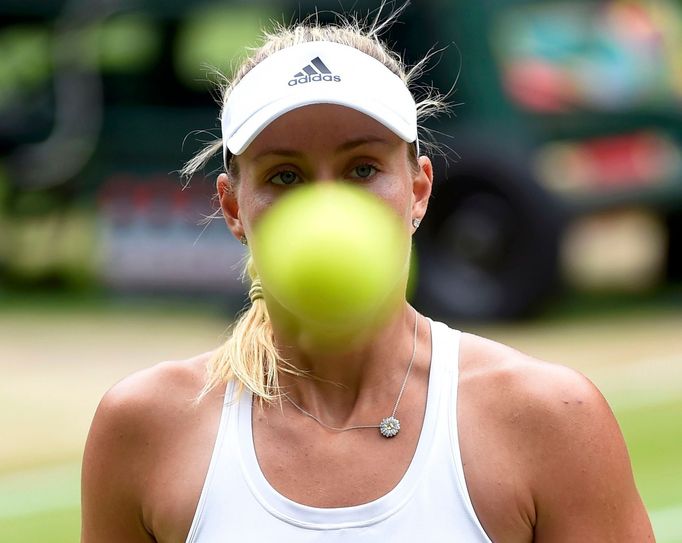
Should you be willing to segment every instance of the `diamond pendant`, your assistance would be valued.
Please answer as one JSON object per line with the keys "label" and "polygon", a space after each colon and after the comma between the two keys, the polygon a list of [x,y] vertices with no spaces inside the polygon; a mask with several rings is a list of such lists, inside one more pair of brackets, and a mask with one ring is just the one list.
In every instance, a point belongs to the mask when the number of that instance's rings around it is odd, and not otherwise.
{"label": "diamond pendant", "polygon": [[400,430],[400,423],[398,419],[392,416],[383,419],[379,426],[380,432],[384,437],[389,438],[396,436]]}

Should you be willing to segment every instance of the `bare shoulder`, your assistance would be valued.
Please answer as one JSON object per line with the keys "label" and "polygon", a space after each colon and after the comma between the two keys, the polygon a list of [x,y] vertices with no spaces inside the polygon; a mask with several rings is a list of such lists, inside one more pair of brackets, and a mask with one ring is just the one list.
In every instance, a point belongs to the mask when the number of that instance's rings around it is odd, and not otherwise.
{"label": "bare shoulder", "polygon": [[164,420],[175,411],[191,407],[203,388],[206,376],[206,366],[210,353],[205,353],[189,359],[163,362],[129,375],[111,387],[103,397],[98,408],[96,419],[111,418],[115,420],[120,417],[152,422],[161,415]]}
{"label": "bare shoulder", "polygon": [[[460,413],[463,435],[460,444],[465,458],[490,458],[494,466],[468,468],[474,482],[473,499],[477,496],[476,487],[489,490],[503,478],[513,474],[513,481],[508,491],[517,505],[509,522],[518,521],[519,526],[525,526],[533,541],[653,541],[650,525],[635,485],[628,453],[619,427],[609,405],[595,385],[586,377],[574,369],[538,360],[505,345],[469,334],[463,334],[460,362]],[[484,437],[469,423],[473,419],[488,430]],[[489,502],[479,496],[485,510]]]}
{"label": "bare shoulder", "polygon": [[151,534],[156,532],[146,505],[160,501],[154,494],[160,486],[155,481],[164,470],[171,468],[172,459],[185,438],[197,434],[193,430],[199,420],[206,417],[197,400],[205,381],[205,368],[210,354],[207,353],[187,360],[164,362],[130,375],[112,387],[102,398],[93,420],[84,452],[82,477],[83,541],[128,541],[132,542],[153,541]]}
{"label": "bare shoulder", "polygon": [[[527,423],[541,422],[544,427],[548,416],[555,416],[568,422],[572,417],[591,412],[610,416],[611,412],[601,393],[587,377],[572,368],[539,360],[501,343],[470,334],[462,334],[462,356],[460,362],[460,382],[463,389],[471,386],[484,393],[482,400],[493,402],[506,414],[514,413],[518,416],[523,412]],[[539,415],[539,420],[533,419]]]}
{"label": "bare shoulder", "polygon": [[93,459],[99,464],[106,464],[110,471],[121,461],[124,469],[131,471],[137,468],[142,472],[146,469],[147,463],[155,460],[171,439],[176,440],[181,436],[181,429],[192,424],[192,420],[200,413],[197,401],[205,383],[206,365],[209,353],[185,360],[163,362],[130,375],[111,387],[102,398],[93,420],[87,442],[84,460],[84,470],[89,467],[88,462]]}

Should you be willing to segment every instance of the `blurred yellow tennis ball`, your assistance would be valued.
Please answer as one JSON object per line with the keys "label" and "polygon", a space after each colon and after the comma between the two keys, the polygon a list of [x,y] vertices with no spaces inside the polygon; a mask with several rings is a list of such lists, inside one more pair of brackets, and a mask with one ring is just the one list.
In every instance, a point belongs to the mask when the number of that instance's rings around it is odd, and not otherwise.
{"label": "blurred yellow tennis ball", "polygon": [[337,327],[347,330],[374,322],[404,296],[409,266],[410,238],[408,230],[394,211],[376,196],[363,189],[340,183],[314,183],[292,189],[264,214],[256,225],[250,244],[255,264],[266,293],[305,324],[314,328],[332,330]]}

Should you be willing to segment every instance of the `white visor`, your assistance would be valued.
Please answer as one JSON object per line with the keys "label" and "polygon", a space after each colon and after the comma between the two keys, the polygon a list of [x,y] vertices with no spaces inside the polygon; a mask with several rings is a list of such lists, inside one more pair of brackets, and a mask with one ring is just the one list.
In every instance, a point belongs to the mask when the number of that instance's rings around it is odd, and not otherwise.
{"label": "white visor", "polygon": [[224,158],[228,151],[234,155],[240,155],[263,129],[280,116],[299,107],[314,104],[335,104],[345,106],[366,114],[382,124],[408,143],[417,142],[417,113],[415,101],[403,81],[379,61],[352,47],[332,42],[317,41],[299,44],[276,52],[252,68],[233,89],[223,108],[221,122]]}

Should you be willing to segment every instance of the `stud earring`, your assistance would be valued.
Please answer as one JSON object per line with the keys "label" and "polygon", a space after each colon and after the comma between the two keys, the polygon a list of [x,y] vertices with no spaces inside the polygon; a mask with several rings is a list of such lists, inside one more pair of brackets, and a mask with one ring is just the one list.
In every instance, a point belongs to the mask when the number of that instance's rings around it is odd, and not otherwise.
{"label": "stud earring", "polygon": [[248,241],[245,235],[243,235],[240,237],[240,241],[242,245],[246,246],[248,245]]}
{"label": "stud earring", "polygon": [[417,218],[415,218],[412,220],[412,224],[415,229],[419,227],[421,223],[421,219]]}

